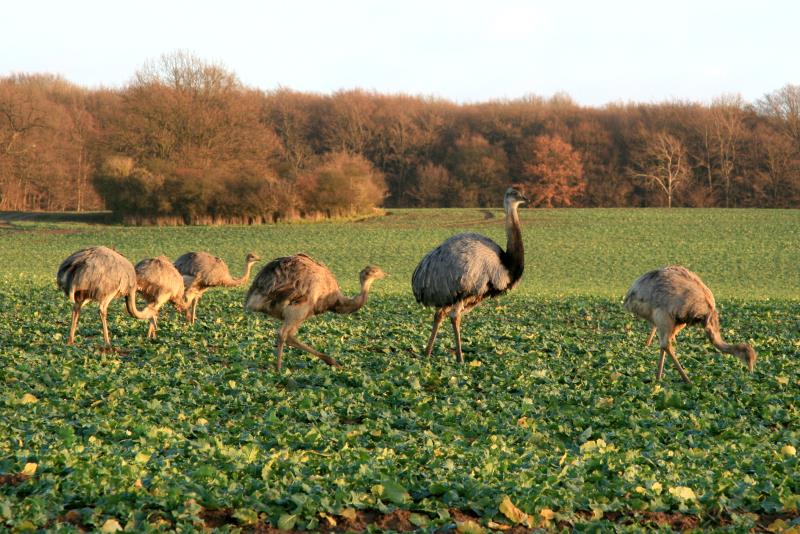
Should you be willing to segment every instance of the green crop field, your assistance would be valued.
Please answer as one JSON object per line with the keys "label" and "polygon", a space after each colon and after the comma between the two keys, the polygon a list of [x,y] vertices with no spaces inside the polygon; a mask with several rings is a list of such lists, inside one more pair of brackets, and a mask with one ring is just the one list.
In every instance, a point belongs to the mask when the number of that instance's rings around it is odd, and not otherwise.
{"label": "green crop field", "polygon": [[[800,529],[800,231],[800,212],[784,210],[521,210],[527,269],[518,289],[483,304],[463,318],[465,365],[454,363],[452,330],[445,324],[431,359],[422,355],[433,313],[415,303],[409,281],[418,259],[448,236],[466,230],[482,232],[505,245],[501,210],[453,210],[397,210],[364,221],[287,224],[257,227],[142,228],[98,225],[60,218],[0,218],[0,531],[153,530],[408,530],[477,532],[540,528],[562,530],[717,529],[735,531]],[[295,349],[286,349],[283,374],[274,373],[274,321],[242,310],[244,289],[211,289],[199,303],[197,324],[190,326],[168,306],[161,313],[158,340],[145,340],[147,325],[128,316],[119,300],[108,314],[114,351],[104,350],[95,303],[84,309],[74,346],[65,346],[71,307],[54,283],[58,263],[78,248],[101,244],[114,247],[132,260],[202,249],[223,257],[237,276],[250,249],[266,259],[302,251],[327,263],[347,293],[356,293],[360,268],[377,263],[391,276],[375,283],[368,305],[355,315],[325,315],[305,322],[298,338],[334,356],[344,367],[336,370]],[[623,311],[620,300],[632,281],[646,270],[678,262],[697,272],[716,295],[725,339],[752,342],[760,356],[753,375],[735,358],[715,352],[699,328],[687,328],[677,339],[677,352],[694,384],[686,386],[668,361],[663,382],[654,383],[658,348],[644,346],[649,327]]]}

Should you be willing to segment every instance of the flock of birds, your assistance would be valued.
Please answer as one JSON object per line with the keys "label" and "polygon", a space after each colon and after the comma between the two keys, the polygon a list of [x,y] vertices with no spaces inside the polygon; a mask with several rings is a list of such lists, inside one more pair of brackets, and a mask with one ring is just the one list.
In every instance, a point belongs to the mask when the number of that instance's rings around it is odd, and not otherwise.
{"label": "flock of birds", "polygon": [[[159,310],[168,302],[185,314],[188,322],[194,323],[199,299],[211,287],[241,287],[249,279],[252,266],[261,259],[253,253],[247,254],[245,273],[233,279],[224,260],[204,252],[188,252],[172,262],[164,256],[142,260],[135,267],[122,255],[110,248],[99,246],[77,251],[62,262],[57,273],[57,283],[73,304],[68,344],[73,344],[81,308],[94,300],[99,305],[104,341],[110,347],[106,310],[114,298],[125,297],[128,312],[137,319],[149,320],[148,337],[156,337]],[[456,358],[462,363],[461,317],[484,300],[507,292],[518,284],[524,271],[524,252],[518,206],[528,200],[516,188],[509,188],[504,195],[505,224],[507,239],[505,250],[487,237],[474,233],[461,233],[450,238],[423,257],[412,276],[412,292],[419,303],[435,309],[426,355],[431,355],[441,322],[449,315],[454,333]],[[318,357],[331,366],[340,366],[333,358],[299,341],[296,334],[302,322],[313,316],[327,312],[353,313],[366,304],[372,283],[387,276],[379,267],[367,266],[360,273],[361,291],[354,299],[343,295],[334,275],[323,264],[303,253],[272,260],[257,274],[245,297],[245,309],[264,313],[282,322],[276,334],[276,366],[280,372],[284,347],[288,344]],[[688,376],[678,360],[673,345],[676,335],[687,325],[701,325],[712,344],[722,352],[735,355],[753,372],[757,356],[752,347],[744,343],[731,345],[722,341],[718,314],[712,293],[696,274],[680,266],[671,266],[645,273],[635,281],[625,296],[624,305],[627,310],[650,323],[652,328],[647,345],[658,335],[660,347],[657,380],[662,378],[665,359],[668,354],[684,381],[689,382]],[[148,305],[142,310],[137,309],[136,292],[140,291]]]}

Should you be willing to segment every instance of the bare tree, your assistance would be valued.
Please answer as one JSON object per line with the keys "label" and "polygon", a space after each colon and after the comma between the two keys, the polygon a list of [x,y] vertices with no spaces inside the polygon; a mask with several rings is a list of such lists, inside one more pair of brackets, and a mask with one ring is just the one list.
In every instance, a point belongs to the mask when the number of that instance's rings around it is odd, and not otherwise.
{"label": "bare tree", "polygon": [[711,107],[711,143],[711,153],[715,156],[716,168],[724,187],[725,208],[731,205],[731,188],[737,161],[737,154],[741,138],[744,134],[744,128],[743,111],[744,103],[739,95],[722,97],[714,100]]}
{"label": "bare tree", "polygon": [[758,101],[756,105],[757,110],[762,114],[774,120],[783,132],[793,140],[796,146],[800,146],[800,85],[793,85],[789,84],[778,90],[768,94]]}
{"label": "bare tree", "polygon": [[632,173],[634,177],[641,178],[659,188],[664,192],[667,202],[667,207],[672,207],[672,203],[675,192],[688,181],[690,174],[690,169],[684,145],[680,140],[668,133],[662,131],[653,135],[646,140],[644,146],[634,158],[636,168]]}

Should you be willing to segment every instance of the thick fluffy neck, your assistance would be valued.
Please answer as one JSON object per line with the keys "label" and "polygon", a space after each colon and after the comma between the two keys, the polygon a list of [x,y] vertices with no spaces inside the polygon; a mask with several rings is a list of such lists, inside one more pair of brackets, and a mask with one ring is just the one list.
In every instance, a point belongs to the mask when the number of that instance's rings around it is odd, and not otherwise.
{"label": "thick fluffy neck", "polygon": [[368,294],[374,279],[368,278],[362,282],[361,291],[356,297],[350,298],[342,295],[333,310],[336,313],[343,314],[354,313],[366,304],[368,299]]}
{"label": "thick fluffy neck", "polygon": [[244,285],[250,277],[252,267],[255,262],[247,262],[245,272],[241,277],[237,278],[232,278],[225,285],[229,287],[238,287]]}
{"label": "thick fluffy neck", "polygon": [[520,279],[524,270],[524,247],[522,239],[520,219],[517,210],[518,206],[517,202],[506,201],[504,208],[506,213],[505,223],[507,238],[507,244],[503,259],[503,263],[509,271],[513,283]]}

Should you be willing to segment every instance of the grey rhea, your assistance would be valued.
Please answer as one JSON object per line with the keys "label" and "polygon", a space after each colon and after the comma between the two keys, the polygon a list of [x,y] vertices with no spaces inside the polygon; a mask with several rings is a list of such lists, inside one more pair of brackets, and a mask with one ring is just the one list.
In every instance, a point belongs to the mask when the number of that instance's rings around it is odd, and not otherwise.
{"label": "grey rhea", "polygon": [[184,281],[185,297],[188,304],[186,315],[188,321],[193,325],[196,319],[196,311],[199,300],[206,291],[213,287],[238,287],[244,285],[249,278],[253,264],[262,259],[254,253],[248,253],[246,257],[246,266],[244,274],[238,278],[231,277],[228,267],[222,259],[205,252],[188,252],[175,260],[174,265],[182,276]]}
{"label": "grey rhea", "polygon": [[133,265],[123,256],[115,250],[102,246],[80,249],[61,262],[57,272],[57,284],[73,304],[71,325],[67,344],[73,343],[81,308],[92,301],[98,302],[104,340],[107,346],[111,345],[107,322],[107,310],[110,303],[116,297],[126,297],[127,311],[136,319],[146,320],[151,318],[152,310],[138,310],[136,306],[136,276]]}
{"label": "grey rhea", "polygon": [[171,302],[177,311],[184,312],[188,309],[188,304],[185,298],[184,279],[166,255],[157,257],[144,259],[137,263],[135,267],[138,290],[143,296],[153,314],[151,318],[147,334],[147,338],[155,338],[158,324],[158,315],[160,310],[167,302]]}
{"label": "grey rhea", "polygon": [[721,339],[719,316],[712,293],[696,274],[681,266],[675,265],[648,272],[637,279],[628,291],[624,299],[624,307],[633,314],[648,321],[653,327],[645,345],[650,346],[656,333],[659,337],[660,347],[660,358],[658,364],[656,379],[661,380],[667,353],[685,382],[690,383],[688,376],[676,356],[673,344],[676,335],[687,325],[698,324],[702,326],[710,342],[719,350],[724,353],[735,355],[753,372],[757,356],[753,348],[745,343],[729,345]]}
{"label": "grey rhea", "polygon": [[516,286],[524,272],[524,252],[518,208],[519,204],[527,202],[527,198],[514,188],[509,188],[504,195],[505,224],[507,243],[505,251],[489,238],[475,233],[464,233],[453,236],[423,257],[412,276],[412,289],[418,303],[435,308],[432,328],[425,355],[430,356],[441,323],[446,315],[450,316],[455,336],[456,357],[459,362],[463,362],[461,339],[461,316],[485,299],[502,294]]}
{"label": "grey rhea", "polygon": [[254,280],[246,295],[245,309],[265,313],[282,322],[276,334],[276,367],[279,372],[282,366],[282,357],[285,344],[298,348],[318,357],[330,365],[340,367],[335,360],[298,340],[296,334],[302,322],[309,318],[329,311],[342,314],[355,312],[366,304],[372,283],[387,276],[378,266],[367,266],[360,273],[361,292],[354,298],[344,297],[334,276],[326,266],[305,254],[296,254],[273,260],[263,267]]}

